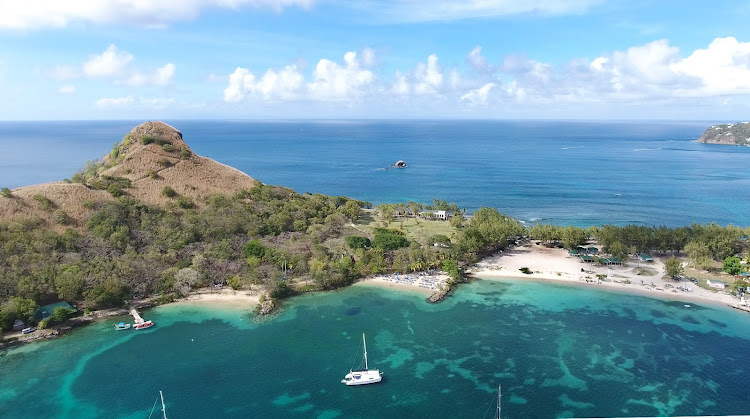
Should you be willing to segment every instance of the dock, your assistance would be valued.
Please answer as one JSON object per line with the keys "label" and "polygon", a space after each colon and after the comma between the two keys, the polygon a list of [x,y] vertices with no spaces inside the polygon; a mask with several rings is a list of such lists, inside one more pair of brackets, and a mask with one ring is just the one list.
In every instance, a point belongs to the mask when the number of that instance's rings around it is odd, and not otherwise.
{"label": "dock", "polygon": [[144,320],[139,314],[135,308],[134,308],[130,310],[130,314],[132,315],[134,319],[134,323],[137,324],[143,323],[145,322]]}

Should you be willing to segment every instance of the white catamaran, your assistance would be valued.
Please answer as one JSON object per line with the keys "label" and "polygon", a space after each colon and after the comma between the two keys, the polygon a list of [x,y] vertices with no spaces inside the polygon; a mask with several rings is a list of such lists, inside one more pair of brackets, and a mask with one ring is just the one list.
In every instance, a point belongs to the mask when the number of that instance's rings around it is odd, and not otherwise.
{"label": "white catamaran", "polygon": [[350,370],[350,371],[341,382],[349,386],[369,384],[379,382],[383,379],[379,370],[369,370],[368,365],[366,346],[365,336],[363,333],[364,360],[365,366],[365,370]]}

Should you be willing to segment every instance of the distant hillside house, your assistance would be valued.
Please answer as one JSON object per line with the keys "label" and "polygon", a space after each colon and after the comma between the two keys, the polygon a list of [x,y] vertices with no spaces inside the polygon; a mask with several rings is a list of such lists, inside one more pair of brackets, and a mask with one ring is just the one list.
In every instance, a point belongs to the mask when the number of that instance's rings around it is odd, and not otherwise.
{"label": "distant hillside house", "polygon": [[726,283],[722,281],[712,280],[707,280],[707,283],[710,287],[718,289],[725,289],[727,285]]}
{"label": "distant hillside house", "polygon": [[424,211],[419,213],[420,217],[427,219],[446,220],[450,218],[450,214],[446,211],[442,210],[437,210],[433,211]]}

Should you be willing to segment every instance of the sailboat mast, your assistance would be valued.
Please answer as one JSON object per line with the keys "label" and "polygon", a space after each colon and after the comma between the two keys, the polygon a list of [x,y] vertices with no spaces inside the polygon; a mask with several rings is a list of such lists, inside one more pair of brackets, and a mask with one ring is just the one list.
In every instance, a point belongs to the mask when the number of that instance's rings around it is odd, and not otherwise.
{"label": "sailboat mast", "polygon": [[162,408],[163,418],[166,419],[167,419],[166,412],[166,410],[163,397],[162,391],[160,389],[160,393]]}
{"label": "sailboat mast", "polygon": [[498,388],[497,409],[497,419],[501,419],[501,396],[502,398],[501,391],[501,386],[500,384]]}
{"label": "sailboat mast", "polygon": [[366,342],[365,338],[365,334],[363,332],[363,343],[364,351],[365,369],[368,370],[369,370],[367,360]]}

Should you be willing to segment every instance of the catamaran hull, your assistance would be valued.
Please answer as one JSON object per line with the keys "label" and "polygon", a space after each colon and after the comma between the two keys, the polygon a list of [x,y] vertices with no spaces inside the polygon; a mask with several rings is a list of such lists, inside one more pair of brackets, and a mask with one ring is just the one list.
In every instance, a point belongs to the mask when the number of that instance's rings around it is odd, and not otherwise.
{"label": "catamaran hull", "polygon": [[348,386],[362,385],[376,383],[380,382],[382,380],[382,376],[378,370],[373,371],[367,371],[351,372],[344,377],[346,378],[340,381]]}

